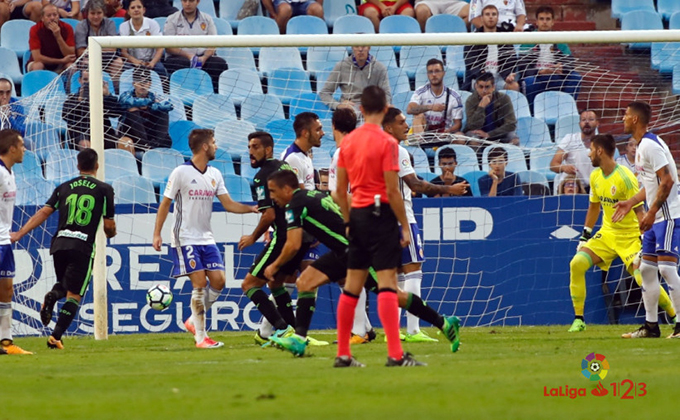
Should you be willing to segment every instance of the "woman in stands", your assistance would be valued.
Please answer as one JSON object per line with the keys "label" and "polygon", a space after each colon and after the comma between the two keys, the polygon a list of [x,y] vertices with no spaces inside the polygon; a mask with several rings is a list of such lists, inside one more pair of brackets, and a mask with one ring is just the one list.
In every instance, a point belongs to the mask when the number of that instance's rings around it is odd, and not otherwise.
{"label": "woman in stands", "polygon": [[[119,32],[121,36],[161,36],[162,34],[160,26],[155,20],[145,17],[146,10],[144,4],[144,0],[131,0],[128,10],[131,19],[120,24]],[[121,55],[131,64],[135,66],[142,66],[147,67],[153,70],[166,80],[168,76],[167,71],[161,61],[164,49],[160,48],[121,48]]]}
{"label": "woman in stands", "polygon": [[[116,36],[117,34],[115,23],[112,20],[105,17],[106,7],[104,0],[89,0],[84,10],[86,14],[87,18],[77,24],[75,31],[76,55],[79,57],[84,53],[88,45],[88,38],[91,36]],[[116,87],[117,87],[119,77],[123,67],[123,62],[116,52],[116,48],[104,48],[102,54],[102,61],[104,64],[104,70],[109,73]]]}

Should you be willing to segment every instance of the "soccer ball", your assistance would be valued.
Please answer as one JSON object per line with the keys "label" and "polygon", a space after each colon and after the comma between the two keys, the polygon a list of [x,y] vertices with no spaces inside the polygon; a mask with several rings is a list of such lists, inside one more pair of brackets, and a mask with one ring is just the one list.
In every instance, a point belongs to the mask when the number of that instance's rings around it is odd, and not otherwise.
{"label": "soccer ball", "polygon": [[593,361],[590,366],[590,370],[595,373],[596,373],[599,371],[600,371],[601,366],[599,362],[595,361]]}
{"label": "soccer ball", "polygon": [[166,286],[162,284],[157,284],[148,289],[146,294],[146,298],[147,302],[152,309],[159,310],[164,310],[168,308],[172,302],[173,298],[173,295],[170,289]]}

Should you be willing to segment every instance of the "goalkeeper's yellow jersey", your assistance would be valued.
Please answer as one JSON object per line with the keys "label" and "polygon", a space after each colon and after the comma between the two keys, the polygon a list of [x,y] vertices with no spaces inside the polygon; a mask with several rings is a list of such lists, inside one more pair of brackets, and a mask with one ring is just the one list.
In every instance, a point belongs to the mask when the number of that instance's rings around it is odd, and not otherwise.
{"label": "goalkeeper's yellow jersey", "polygon": [[[593,170],[590,176],[590,203],[600,203],[603,211],[602,226],[601,230],[609,230],[629,236],[640,235],[639,226],[637,217],[632,209],[619,223],[612,223],[612,217],[615,211],[613,205],[620,201],[626,200],[632,197],[639,191],[637,178],[629,169],[621,165],[617,164],[614,170],[609,176],[605,176],[601,168],[597,168]],[[643,204],[639,202],[638,206]]]}

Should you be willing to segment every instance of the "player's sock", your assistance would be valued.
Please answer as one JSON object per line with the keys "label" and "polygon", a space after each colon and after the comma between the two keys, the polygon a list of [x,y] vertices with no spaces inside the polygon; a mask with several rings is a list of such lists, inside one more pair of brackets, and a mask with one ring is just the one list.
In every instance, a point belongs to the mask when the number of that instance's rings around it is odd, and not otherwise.
{"label": "player's sock", "polygon": [[77,314],[79,305],[78,301],[72,298],[68,298],[64,304],[61,308],[58,315],[58,319],[55,327],[51,335],[53,337],[57,340],[61,340],[62,335],[68,328]]}
{"label": "player's sock", "polygon": [[587,271],[593,265],[590,256],[584,252],[577,252],[572,259],[570,263],[570,292],[575,315],[583,317],[586,294],[586,281],[585,276]]}
{"label": "player's sock", "polygon": [[221,290],[219,290],[215,289],[210,286],[205,289],[206,290],[204,304],[206,313],[207,313],[214,303],[219,297],[221,293]]}
{"label": "player's sock", "polygon": [[337,332],[338,344],[337,355],[338,357],[347,356],[351,356],[350,347],[350,342],[351,328],[353,323],[354,313],[359,297],[343,290],[338,302],[337,317]]}
{"label": "player's sock", "polygon": [[194,288],[192,291],[190,304],[192,315],[192,320],[196,331],[194,336],[196,343],[200,343],[206,338],[205,323],[205,315],[206,311],[205,306],[205,288]]}
{"label": "player's sock", "polygon": [[658,323],[658,307],[660,292],[660,284],[658,278],[658,268],[656,262],[648,261],[643,259],[640,266],[640,271],[642,278],[642,283],[641,287],[646,316],[646,321],[653,323]]}
{"label": "player's sock", "polygon": [[421,297],[410,292],[405,310],[406,309],[408,311],[410,316],[414,316],[427,322],[440,329],[442,329],[444,325],[444,318],[438,313],[424,302]]}
{"label": "player's sock", "polygon": [[[421,270],[418,270],[413,272],[405,274],[405,282],[403,290],[412,294],[419,296],[421,295],[421,288],[422,278],[423,274]],[[410,334],[416,334],[420,331],[419,324],[419,318],[414,315],[410,313],[406,313],[407,323],[407,332]]]}
{"label": "player's sock", "polygon": [[316,291],[312,292],[299,292],[298,295],[296,315],[296,334],[302,337],[306,337],[308,332],[315,309],[316,295],[317,295]]}
{"label": "player's sock", "polygon": [[584,316],[582,315],[578,315],[573,318],[578,319],[580,319],[578,320],[584,321]]}
{"label": "player's sock", "polygon": [[[676,303],[676,305],[680,305],[680,277],[678,274],[678,268],[677,263],[669,261],[658,261],[658,269],[665,280],[668,286],[672,301]],[[662,296],[666,294],[664,290],[659,299],[659,305],[662,305],[663,300]],[[672,307],[672,303],[668,302],[668,306]],[[670,317],[674,316],[669,314]]]}
{"label": "player's sock", "polygon": [[361,337],[363,337],[367,334],[368,328],[366,327],[367,321],[366,304],[367,294],[364,288],[358,298],[357,304],[355,310],[354,320],[352,329],[352,333]]}
{"label": "player's sock", "polygon": [[293,311],[293,307],[292,303],[291,296],[285,287],[279,287],[281,288],[272,289],[272,294],[275,300],[277,309],[278,312],[286,323],[288,325],[295,327],[295,315]]}
{"label": "player's sock", "polygon": [[[669,318],[675,317],[676,313],[670,298],[668,294],[664,288],[660,285],[659,307],[664,311],[665,311]],[[633,273],[633,277],[638,285],[638,286],[642,286],[642,276],[639,269],[635,269]]]}
{"label": "player's sock", "polygon": [[262,314],[272,325],[276,330],[284,329],[288,326],[279,313],[273,302],[270,301],[266,293],[260,288],[252,288],[245,293],[248,297],[256,306]]}
{"label": "player's sock", "polygon": [[401,360],[403,355],[403,350],[401,345],[399,327],[399,311],[397,294],[395,290],[383,288],[379,290],[378,299],[378,312],[380,320],[383,326],[385,335],[387,340],[388,352],[388,356],[396,360]]}
{"label": "player's sock", "polygon": [[12,318],[12,302],[0,302],[0,339],[7,339],[12,340],[11,324]]}
{"label": "player's sock", "polygon": [[[397,284],[399,288],[406,291],[405,287],[406,279],[405,274],[403,273],[397,273]],[[399,310],[399,319],[401,320],[403,313],[402,315],[401,307]]]}

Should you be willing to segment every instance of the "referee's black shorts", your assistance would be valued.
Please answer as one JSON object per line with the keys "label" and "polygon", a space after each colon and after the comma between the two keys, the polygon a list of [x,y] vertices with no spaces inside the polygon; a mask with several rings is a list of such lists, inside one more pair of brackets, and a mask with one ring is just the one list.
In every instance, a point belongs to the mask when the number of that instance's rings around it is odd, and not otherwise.
{"label": "referee's black shorts", "polygon": [[91,280],[93,262],[94,258],[92,254],[87,254],[83,252],[75,250],[61,250],[54,252],[53,257],[56,278],[58,282],[64,286],[70,292],[83,297]]}
{"label": "referee's black shorts", "polygon": [[400,232],[397,220],[389,204],[382,203],[380,209],[379,215],[375,214],[374,206],[362,208],[352,208],[350,212],[348,268],[365,270],[372,266],[377,271],[400,267],[402,250],[400,244]]}

